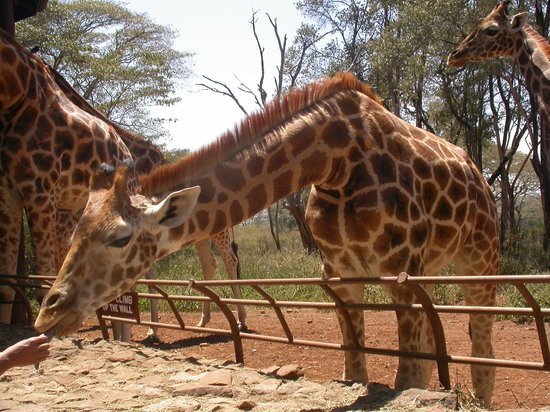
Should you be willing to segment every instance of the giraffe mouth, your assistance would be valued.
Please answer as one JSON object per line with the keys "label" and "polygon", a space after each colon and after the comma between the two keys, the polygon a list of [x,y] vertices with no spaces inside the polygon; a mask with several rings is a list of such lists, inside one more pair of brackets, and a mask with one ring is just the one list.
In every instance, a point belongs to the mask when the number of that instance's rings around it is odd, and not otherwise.
{"label": "giraffe mouth", "polygon": [[447,65],[451,67],[457,67],[455,68],[461,67],[465,65],[465,58],[460,58],[452,56],[449,56],[447,60]]}
{"label": "giraffe mouth", "polygon": [[58,327],[58,324],[57,324],[43,333],[45,334],[48,339],[48,341],[51,341],[56,335]]}
{"label": "giraffe mouth", "polygon": [[83,319],[78,313],[74,312],[69,313],[60,319],[54,319],[41,311],[38,316],[35,322],[35,329],[40,332],[45,334],[50,341],[54,337],[60,338],[71,334],[77,331],[82,323]]}
{"label": "giraffe mouth", "polygon": [[456,49],[448,56],[447,61],[447,65],[451,67],[461,67],[465,65],[468,56],[467,55],[467,50],[463,49]]}

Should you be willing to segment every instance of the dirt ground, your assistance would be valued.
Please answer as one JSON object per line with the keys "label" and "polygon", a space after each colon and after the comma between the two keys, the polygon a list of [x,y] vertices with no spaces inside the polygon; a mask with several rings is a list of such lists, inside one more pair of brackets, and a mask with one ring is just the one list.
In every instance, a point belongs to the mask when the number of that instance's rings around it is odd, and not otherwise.
{"label": "dirt ground", "polygon": [[[305,370],[305,377],[312,381],[323,382],[340,379],[343,362],[343,353],[339,351],[244,339],[243,343],[245,366],[260,369],[275,365],[298,364]],[[519,408],[536,409],[550,407],[550,373],[506,368],[498,368],[492,405],[496,409],[508,409]],[[155,347],[181,350],[187,356],[234,361],[234,349],[232,341],[224,337],[165,329],[159,329],[160,343],[149,343],[145,341],[147,328],[134,325],[132,340],[136,342]],[[534,324],[520,324],[509,321],[496,321],[494,328],[494,345],[496,358],[538,362],[542,361],[539,341]],[[295,338],[300,339],[340,343],[340,334],[335,315],[328,311],[303,310],[289,309],[284,314]],[[395,314],[387,312],[366,313],[365,323],[367,336],[366,346],[397,349],[397,339]],[[448,354],[468,356],[470,349],[466,315],[453,315],[443,314],[442,319],[447,341]],[[367,359],[369,380],[392,386],[397,366],[397,357],[368,355]],[[284,333],[274,313],[269,310],[249,309],[247,323],[251,332],[283,337]],[[469,365],[451,364],[450,369],[452,387],[466,393],[471,390]],[[92,339],[102,337],[96,319],[90,319],[83,327],[79,334]],[[226,323],[221,313],[214,313],[209,327],[227,329]],[[198,321],[199,313],[186,314],[183,321],[192,326]],[[162,314],[160,322],[175,323],[172,314]],[[438,388],[435,371],[431,387]]]}

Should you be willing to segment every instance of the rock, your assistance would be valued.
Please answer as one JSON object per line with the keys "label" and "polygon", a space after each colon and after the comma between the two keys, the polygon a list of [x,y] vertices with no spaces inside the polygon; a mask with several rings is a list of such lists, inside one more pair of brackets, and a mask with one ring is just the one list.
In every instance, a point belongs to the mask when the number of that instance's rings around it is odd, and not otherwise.
{"label": "rock", "polygon": [[278,387],[280,386],[281,382],[280,380],[270,378],[265,380],[260,383],[253,385],[249,388],[251,393],[256,395],[271,394],[275,393]]}
{"label": "rock", "polygon": [[178,396],[184,395],[191,396],[203,396],[207,395],[216,396],[220,396],[233,397],[233,392],[231,386],[211,385],[205,385],[195,382],[190,383],[184,383],[176,385],[173,390],[173,395]]}
{"label": "rock", "polygon": [[237,412],[239,411],[235,404],[226,398],[214,398],[209,400],[207,404],[205,409],[210,412]]}
{"label": "rock", "polygon": [[138,380],[139,383],[148,386],[152,386],[154,387],[164,385],[166,381],[166,378],[161,375],[148,375]]}
{"label": "rock", "polygon": [[235,374],[232,381],[237,381],[237,384],[247,385],[247,386],[261,382],[266,377],[256,371],[250,370],[242,370]]}
{"label": "rock", "polygon": [[208,374],[208,372],[204,372],[199,374],[192,374],[185,371],[182,371],[173,376],[172,376],[168,379],[172,381],[183,382],[197,381],[199,380]]}
{"label": "rock", "polygon": [[203,385],[226,386],[231,385],[232,380],[232,376],[231,371],[223,369],[215,371],[206,374],[201,378],[199,379],[198,383]]}
{"label": "rock", "polygon": [[106,359],[112,362],[129,362],[135,359],[135,354],[133,351],[129,350],[124,350],[126,351],[121,351],[117,352],[107,355]]}
{"label": "rock", "polygon": [[172,399],[167,399],[157,403],[149,405],[143,409],[146,412],[172,412],[170,411],[179,412],[191,412],[199,410],[201,406],[199,402],[193,400],[182,398],[174,398]]}
{"label": "rock", "polygon": [[280,368],[280,366],[274,365],[260,370],[260,372],[266,375],[274,375]]}
{"label": "rock", "polygon": [[299,378],[303,376],[304,374],[303,369],[298,365],[294,364],[291,364],[280,367],[275,373],[275,377],[276,375],[278,378],[285,379],[294,380]]}
{"label": "rock", "polygon": [[238,409],[247,411],[251,410],[257,406],[258,405],[254,402],[250,400],[244,400],[236,405]]}
{"label": "rock", "polygon": [[405,404],[408,403],[417,407],[438,406],[442,406],[449,409],[455,409],[458,404],[457,393],[447,392],[430,391],[425,389],[411,388],[402,392],[395,398],[395,402],[401,402]]}
{"label": "rock", "polygon": [[294,393],[300,389],[300,384],[296,382],[292,381],[294,382],[289,382],[281,385],[277,388],[276,393],[282,395],[289,395]]}

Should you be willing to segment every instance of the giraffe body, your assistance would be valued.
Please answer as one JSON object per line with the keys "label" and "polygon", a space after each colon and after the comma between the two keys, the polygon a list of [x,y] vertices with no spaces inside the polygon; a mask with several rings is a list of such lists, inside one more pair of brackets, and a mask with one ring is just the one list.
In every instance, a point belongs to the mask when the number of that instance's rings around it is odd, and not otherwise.
{"label": "giraffe body", "polygon": [[[131,286],[156,260],[189,244],[208,237],[255,214],[277,200],[305,186],[313,185],[307,208],[306,217],[323,255],[323,277],[342,277],[395,275],[403,271],[415,276],[436,273],[449,262],[454,262],[458,272],[467,275],[491,275],[497,272],[499,246],[496,210],[490,190],[478,169],[461,149],[423,130],[413,127],[387,111],[371,91],[351,75],[345,73],[293,92],[271,103],[261,112],[246,118],[237,129],[222,136],[217,141],[175,164],[161,168],[141,178],[141,192],[131,197],[126,190],[127,169],[119,168],[116,173],[94,175],[89,201],[75,232],[74,240],[56,281],[42,307],[35,326],[40,331],[54,329],[59,336],[71,333],[81,324],[82,316]],[[400,350],[433,352],[433,340],[425,315],[401,311],[397,313]],[[401,358],[395,387],[426,386],[431,374],[432,362]],[[473,315],[470,320],[473,340],[472,351],[475,356],[492,357],[491,337],[492,317],[485,315]],[[367,377],[364,354],[345,352],[344,379],[366,381]],[[352,331],[340,320],[344,344],[364,343],[363,311],[350,310]],[[493,305],[495,289],[492,285],[464,285],[467,304]],[[489,404],[492,390],[493,368],[473,367],[475,389],[479,397]],[[333,288],[344,302],[363,303],[363,286],[347,285]],[[415,298],[405,289],[395,286],[388,290],[394,302],[411,303]],[[103,262],[99,267],[88,262]]]}
{"label": "giraffe body", "polygon": [[[0,118],[2,155],[0,163],[0,273],[15,273],[23,209],[27,210],[35,252],[37,273],[41,275],[56,275],[67,252],[70,238],[87,201],[90,175],[102,163],[115,164],[124,159],[133,158],[137,174],[148,173],[166,161],[159,149],[141,137],[130,132],[113,123],[81,97],[63,77],[34,54],[17,44],[9,34],[0,30]],[[228,243],[223,241],[229,234],[220,233],[216,241],[230,277],[236,277],[238,262]],[[0,323],[10,323],[11,305],[0,305]],[[1,286],[0,291],[7,301],[13,297],[13,289]],[[245,310],[239,306],[239,320],[244,328]]]}

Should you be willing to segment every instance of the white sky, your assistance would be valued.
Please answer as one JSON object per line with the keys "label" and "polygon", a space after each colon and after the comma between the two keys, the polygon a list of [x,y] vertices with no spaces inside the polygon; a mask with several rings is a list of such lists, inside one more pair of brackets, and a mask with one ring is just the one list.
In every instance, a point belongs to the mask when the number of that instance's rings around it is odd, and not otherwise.
{"label": "white sky", "polygon": [[[295,0],[207,0],[199,1],[177,0],[130,0],[125,3],[131,10],[147,14],[154,23],[170,26],[180,34],[174,45],[176,50],[193,52],[193,76],[179,86],[178,96],[182,98],[181,102],[171,107],[162,107],[151,111],[153,116],[178,120],[164,124],[173,139],[167,143],[167,148],[187,148],[194,150],[208,143],[239,121],[243,115],[234,102],[227,97],[207,91],[203,91],[195,84],[203,81],[201,75],[205,74],[214,79],[229,84],[236,93],[238,83],[234,76],[238,76],[241,81],[254,90],[259,78],[259,55],[250,24],[252,10],[258,11],[257,31],[265,48],[264,57],[266,61],[266,78],[264,83],[269,94],[273,87],[273,77],[278,58],[278,48],[272,28],[265,14],[269,13],[272,18],[276,18],[281,36],[287,33],[289,45],[292,40],[296,29],[300,25],[301,18],[294,5]],[[243,94],[239,94],[241,101],[247,110],[254,109],[253,102]]]}

